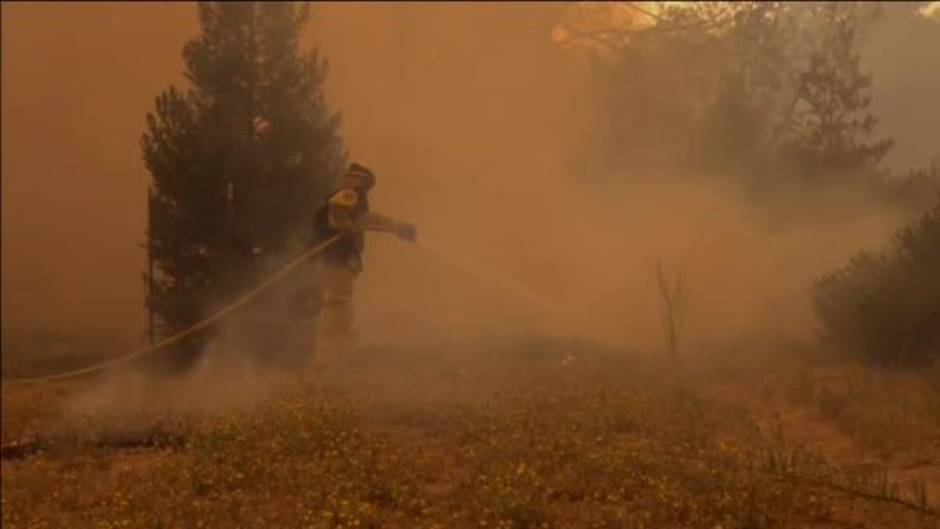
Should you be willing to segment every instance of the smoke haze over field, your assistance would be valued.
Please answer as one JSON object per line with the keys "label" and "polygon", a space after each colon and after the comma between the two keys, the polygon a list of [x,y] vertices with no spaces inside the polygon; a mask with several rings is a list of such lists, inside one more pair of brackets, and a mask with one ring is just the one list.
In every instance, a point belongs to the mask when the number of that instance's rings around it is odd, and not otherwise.
{"label": "smoke haze over field", "polygon": [[60,328],[68,332],[91,328],[135,334],[141,332],[144,320],[140,274],[146,262],[138,244],[144,238],[147,175],[140,158],[138,143],[144,124],[143,118],[157,92],[169,83],[181,81],[181,44],[197,30],[193,6],[180,4],[3,4],[2,38],[3,315],[5,324]]}
{"label": "smoke haze over field", "polygon": [[[801,333],[811,327],[805,293],[812,279],[859,248],[882,242],[899,220],[849,196],[835,206],[853,214],[825,225],[808,226],[797,221],[770,223],[733,188],[650,178],[601,190],[581,188],[573,156],[584,143],[598,141],[591,102],[581,99],[585,66],[548,37],[565,4],[316,4],[309,34],[331,65],[326,87],[329,104],[344,114],[343,134],[352,158],[373,168],[379,177],[372,204],[378,211],[417,222],[422,237],[500,270],[545,301],[529,307],[495,283],[423,250],[379,235],[371,237],[357,299],[358,317],[367,339],[408,340],[513,333],[516,328],[586,333],[616,343],[644,347],[661,341],[653,266],[658,255],[669,269],[682,268],[688,288],[688,339],[708,342],[738,335],[773,331]],[[5,325],[104,330],[135,336],[143,327],[142,284],[146,174],[137,143],[155,95],[169,84],[182,85],[180,48],[197,32],[195,8],[189,4],[3,4],[3,309]],[[889,10],[868,60],[874,75],[875,111],[900,145],[889,162],[899,168],[924,164],[940,151],[940,118],[929,116],[939,81],[936,68],[937,24],[917,17],[913,4]]]}

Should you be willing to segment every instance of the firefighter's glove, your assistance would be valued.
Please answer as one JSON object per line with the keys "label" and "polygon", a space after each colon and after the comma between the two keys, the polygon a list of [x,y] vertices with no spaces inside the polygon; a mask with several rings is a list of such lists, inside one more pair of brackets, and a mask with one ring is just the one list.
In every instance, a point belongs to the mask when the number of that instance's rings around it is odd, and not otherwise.
{"label": "firefighter's glove", "polygon": [[410,223],[405,222],[401,222],[398,226],[397,235],[402,239],[410,242],[414,242],[417,238],[417,229],[415,225]]}

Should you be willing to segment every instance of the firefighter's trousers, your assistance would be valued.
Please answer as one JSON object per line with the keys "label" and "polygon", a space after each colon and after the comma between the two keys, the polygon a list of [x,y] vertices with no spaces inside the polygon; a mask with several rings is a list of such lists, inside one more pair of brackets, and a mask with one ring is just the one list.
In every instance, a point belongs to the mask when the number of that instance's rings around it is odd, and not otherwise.
{"label": "firefighter's trousers", "polygon": [[353,267],[323,263],[318,263],[314,271],[320,297],[320,308],[314,327],[314,363],[324,365],[332,364],[343,360],[354,344],[354,328],[352,299],[355,281],[358,273]]}

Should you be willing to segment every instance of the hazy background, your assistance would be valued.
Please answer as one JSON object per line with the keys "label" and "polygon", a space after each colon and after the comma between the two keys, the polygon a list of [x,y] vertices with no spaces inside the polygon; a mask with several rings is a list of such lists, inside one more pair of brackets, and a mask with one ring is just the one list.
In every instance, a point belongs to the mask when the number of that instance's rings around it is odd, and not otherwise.
{"label": "hazy background", "polygon": [[[858,248],[884,239],[899,221],[878,211],[814,230],[768,229],[733,192],[714,186],[651,183],[619,190],[605,201],[573,184],[571,156],[582,142],[594,141],[591,102],[579,99],[584,65],[552,43],[549,33],[564,4],[350,4],[316,4],[308,41],[318,43],[331,66],[326,88],[329,104],[343,113],[343,134],[352,158],[372,167],[379,176],[372,207],[416,222],[426,238],[495,267],[537,294],[540,315],[496,284],[387,237],[372,236],[358,301],[360,320],[367,337],[389,340],[498,334],[528,323],[541,330],[575,330],[641,347],[659,339],[659,315],[652,273],[656,256],[684,270],[689,293],[688,335],[704,340],[767,330],[800,332],[810,327],[805,297],[808,281]],[[137,341],[144,328],[143,289],[146,174],[137,144],[155,95],[170,84],[182,85],[182,45],[197,32],[196,10],[192,4],[2,4],[2,310],[5,329],[52,328],[68,333],[95,329]],[[891,4],[864,57],[874,77],[873,112],[881,118],[881,133],[898,142],[886,163],[898,170],[924,165],[940,151],[940,113],[938,107],[940,24],[916,15],[917,4]],[[563,317],[545,320],[545,309]]]}

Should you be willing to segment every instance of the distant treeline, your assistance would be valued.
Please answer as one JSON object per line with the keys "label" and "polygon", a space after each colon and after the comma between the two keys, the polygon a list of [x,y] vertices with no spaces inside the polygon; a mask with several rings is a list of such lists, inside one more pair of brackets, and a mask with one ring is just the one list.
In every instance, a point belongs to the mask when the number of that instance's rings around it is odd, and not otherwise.
{"label": "distant treeline", "polygon": [[605,187],[619,180],[698,178],[736,185],[766,212],[783,212],[787,223],[800,219],[808,227],[815,221],[849,213],[865,216],[874,208],[889,208],[909,219],[924,216],[896,234],[891,248],[883,253],[860,252],[846,266],[819,279],[812,298],[825,335],[839,346],[881,364],[925,364],[940,354],[940,200],[940,175],[934,161],[895,175],[881,165],[894,142],[877,134],[878,118],[870,111],[872,78],[861,66],[861,46],[881,14],[877,4],[847,3],[702,2],[651,12],[635,4],[597,4],[573,10],[564,24],[561,41],[590,51],[589,101],[596,101],[601,119],[597,135],[583,146],[581,173],[588,182]]}
{"label": "distant treeline", "polygon": [[870,111],[872,78],[861,66],[861,48],[880,13],[876,4],[850,3],[701,2],[680,6],[667,6],[655,14],[628,3],[591,5],[572,11],[563,26],[562,43],[592,51],[587,101],[595,102],[601,119],[597,134],[583,145],[581,173],[588,179],[659,178],[700,178],[728,180],[741,185],[752,197],[769,200],[849,192],[918,212],[925,211],[940,188],[940,179],[929,161],[902,174],[892,174],[880,164],[895,142],[877,134],[878,118]]}

